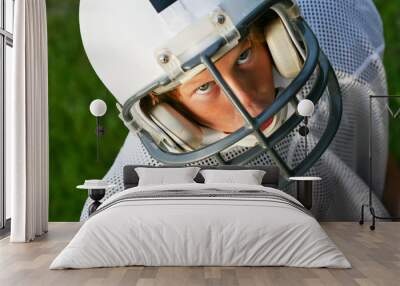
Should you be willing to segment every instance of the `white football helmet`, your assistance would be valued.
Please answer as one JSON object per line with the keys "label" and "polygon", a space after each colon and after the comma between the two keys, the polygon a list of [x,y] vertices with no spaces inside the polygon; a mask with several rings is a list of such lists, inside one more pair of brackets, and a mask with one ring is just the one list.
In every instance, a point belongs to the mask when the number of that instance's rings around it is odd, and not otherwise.
{"label": "white football helmet", "polygon": [[[117,100],[121,118],[129,129],[137,134],[148,151],[155,159],[164,163],[178,165],[192,163],[214,155],[223,164],[244,164],[266,150],[285,175],[293,176],[305,173],[320,157],[327,148],[337,131],[342,113],[342,104],[339,86],[329,61],[320,49],[315,36],[301,16],[297,4],[290,0],[104,0],[80,0],[80,26],[83,43],[89,59],[97,74]],[[264,36],[273,61],[274,69],[288,82],[272,104],[256,117],[251,116],[219,72],[214,63],[233,48],[248,35],[251,26],[256,22],[265,25]],[[151,107],[145,103],[151,93],[160,96],[192,78],[206,68],[244,119],[245,126],[228,135],[222,135],[197,124],[167,103],[162,101]],[[289,167],[274,148],[279,141],[297,127],[304,118],[290,109],[298,102],[296,95],[312,79],[313,85],[306,98],[316,104],[326,89],[329,94],[329,118],[327,126],[318,143],[301,163],[293,168]],[[241,142],[245,143],[250,136],[255,143],[244,153],[228,161],[224,160],[220,153]],[[273,123],[266,131],[261,131],[260,126],[271,119]]]}

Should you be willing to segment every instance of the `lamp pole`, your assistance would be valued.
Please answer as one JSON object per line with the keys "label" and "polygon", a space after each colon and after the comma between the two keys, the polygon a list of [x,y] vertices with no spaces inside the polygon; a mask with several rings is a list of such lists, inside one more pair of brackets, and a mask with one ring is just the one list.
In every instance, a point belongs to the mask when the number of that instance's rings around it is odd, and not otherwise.
{"label": "lamp pole", "polygon": [[99,162],[100,160],[100,137],[104,135],[105,131],[104,127],[101,124],[100,118],[106,113],[107,109],[106,103],[102,100],[98,99],[94,99],[91,103],[89,108],[92,115],[96,117],[96,161]]}
{"label": "lamp pole", "polygon": [[311,117],[314,112],[315,106],[314,108],[314,103],[310,100],[306,99],[302,99],[298,104],[297,108],[297,112],[300,116],[304,117],[304,125],[300,127],[299,132],[300,135],[304,137],[305,141],[305,148],[304,152],[306,158],[308,155],[308,145],[307,136],[309,132],[308,123],[308,118]]}

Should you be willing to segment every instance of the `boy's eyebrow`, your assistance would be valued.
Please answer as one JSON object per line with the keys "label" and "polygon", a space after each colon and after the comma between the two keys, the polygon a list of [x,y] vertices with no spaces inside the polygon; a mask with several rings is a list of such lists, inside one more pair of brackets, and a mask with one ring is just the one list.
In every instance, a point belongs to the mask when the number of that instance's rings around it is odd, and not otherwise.
{"label": "boy's eyebrow", "polygon": [[[206,69],[199,74],[195,76],[190,83],[186,83],[182,85],[183,89],[191,91],[193,90],[202,84],[204,84],[208,82],[207,79],[207,77],[203,78],[203,76],[200,76],[200,74],[208,70]],[[239,43],[236,48],[238,48],[238,50],[242,50],[240,49],[249,41],[244,40],[240,42]],[[197,79],[194,78],[198,77],[197,78]]]}

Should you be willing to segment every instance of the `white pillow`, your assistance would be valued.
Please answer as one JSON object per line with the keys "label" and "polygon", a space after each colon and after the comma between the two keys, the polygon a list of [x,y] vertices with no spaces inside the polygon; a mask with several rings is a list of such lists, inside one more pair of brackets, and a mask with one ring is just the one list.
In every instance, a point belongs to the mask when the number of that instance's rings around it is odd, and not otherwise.
{"label": "white pillow", "polygon": [[242,184],[261,185],[262,180],[266,172],[262,170],[230,170],[208,169],[199,171],[205,179],[205,183],[229,183]]}
{"label": "white pillow", "polygon": [[195,183],[194,179],[201,168],[197,167],[192,167],[170,168],[158,168],[136,167],[135,170],[139,176],[138,186],[157,185],[174,184]]}

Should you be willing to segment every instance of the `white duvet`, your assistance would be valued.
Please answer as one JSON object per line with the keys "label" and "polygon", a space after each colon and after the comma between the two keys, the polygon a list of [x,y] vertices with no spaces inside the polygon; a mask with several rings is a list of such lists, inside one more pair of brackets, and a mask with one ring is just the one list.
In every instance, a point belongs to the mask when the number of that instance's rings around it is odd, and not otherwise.
{"label": "white duvet", "polygon": [[[351,268],[350,264],[341,252],[330,239],[315,219],[300,207],[300,203],[290,196],[278,190],[261,186],[230,184],[195,184],[187,184],[156,186],[145,186],[128,189],[109,198],[101,205],[96,213],[86,221],[72,240],[50,265],[50,269],[106,267],[135,265],[156,266],[245,266],[281,266]],[[230,195],[225,197],[213,196],[180,196],[179,192],[189,191],[203,194],[219,192],[235,192],[244,191],[240,197]],[[134,198],[139,194],[175,191],[178,195],[167,197]],[[264,191],[268,198],[250,196],[252,191]],[[245,197],[248,190],[249,196]]]}

